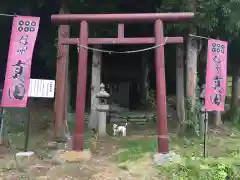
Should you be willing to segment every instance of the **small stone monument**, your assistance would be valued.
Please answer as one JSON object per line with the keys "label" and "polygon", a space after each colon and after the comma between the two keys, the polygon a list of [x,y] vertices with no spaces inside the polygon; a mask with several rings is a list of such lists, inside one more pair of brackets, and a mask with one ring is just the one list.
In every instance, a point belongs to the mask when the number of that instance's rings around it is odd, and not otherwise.
{"label": "small stone monument", "polygon": [[98,134],[99,136],[103,136],[107,135],[106,130],[106,123],[107,113],[109,110],[109,106],[107,102],[107,100],[110,96],[105,90],[105,85],[102,83],[100,86],[100,92],[96,95],[96,99],[97,98],[99,99],[99,103],[97,107],[98,113],[98,123],[97,128]]}

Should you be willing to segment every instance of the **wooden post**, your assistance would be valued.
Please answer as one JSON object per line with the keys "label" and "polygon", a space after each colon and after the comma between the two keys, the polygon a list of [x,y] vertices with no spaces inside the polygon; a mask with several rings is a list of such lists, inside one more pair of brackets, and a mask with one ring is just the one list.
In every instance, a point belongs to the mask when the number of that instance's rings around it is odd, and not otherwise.
{"label": "wooden post", "polygon": [[[74,138],[73,145],[73,149],[76,150],[83,150],[84,146],[84,136],[83,138],[84,132],[84,114],[85,108],[86,94],[86,90],[87,70],[88,55],[88,51],[86,48],[80,47],[79,46],[78,57],[78,70],[77,87],[76,108],[76,121]],[[80,25],[80,45],[87,46],[88,44],[88,24],[86,21],[82,21]]]}
{"label": "wooden post", "polygon": [[185,120],[185,108],[184,91],[184,67],[183,50],[183,45],[177,45],[176,52],[176,96],[177,100],[176,101],[177,105],[176,110],[177,108],[177,115],[180,125],[184,125],[183,124]]}
{"label": "wooden post", "polygon": [[161,20],[156,20],[155,23],[155,40],[156,38],[155,46],[160,45],[159,47],[155,49],[155,58],[156,78],[156,96],[157,102],[156,100],[157,106],[157,112],[158,132],[158,152],[161,153],[167,153],[169,152],[168,145],[168,136],[167,117],[166,96],[166,89],[165,70],[164,49],[164,43],[163,24]]}
{"label": "wooden post", "polygon": [[[68,121],[68,111],[69,97],[70,99],[69,94],[69,76],[68,65],[70,64],[67,64],[65,71],[66,76],[64,77],[66,78],[65,81],[65,92],[64,96],[65,94],[64,101],[64,113],[63,118],[65,119],[63,119],[66,124]],[[64,127],[66,128],[65,125]]]}
{"label": "wooden post", "polygon": [[[67,96],[63,95],[66,93],[67,81],[68,72],[69,50],[69,45],[63,45],[60,43],[61,39],[69,37],[69,31],[70,33],[69,25],[60,25],[59,29],[58,30],[58,46],[56,70],[56,87],[57,91],[56,92],[56,96],[54,108],[54,122],[55,136],[62,136],[64,135],[65,127],[66,116],[67,112],[64,112],[67,110],[66,105],[67,107],[67,102],[66,100]],[[63,7],[60,12],[63,11]]]}
{"label": "wooden post", "polygon": [[[102,57],[102,53],[97,51],[95,51],[93,52],[92,65],[92,72],[91,89],[91,113],[89,123],[89,128],[97,130],[98,116],[97,107],[98,103],[98,99],[96,97],[100,90],[101,76],[101,69]],[[95,45],[95,48],[100,48],[100,45]]]}

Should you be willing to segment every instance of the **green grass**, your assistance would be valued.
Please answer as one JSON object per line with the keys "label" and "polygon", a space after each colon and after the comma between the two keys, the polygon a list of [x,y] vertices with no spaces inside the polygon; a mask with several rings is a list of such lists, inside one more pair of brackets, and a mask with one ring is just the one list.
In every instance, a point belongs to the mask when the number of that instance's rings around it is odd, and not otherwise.
{"label": "green grass", "polygon": [[[160,167],[152,167],[157,171],[160,180],[164,177],[169,179],[184,180],[224,180],[222,176],[226,176],[228,172],[235,174],[235,179],[240,179],[240,132],[234,129],[234,136],[224,135],[209,135],[207,142],[207,151],[208,157],[203,160],[203,139],[195,137],[179,137],[175,134],[169,134],[169,146],[171,151],[173,151],[181,156],[181,161],[176,163],[170,163]],[[130,164],[134,166],[138,165],[140,159],[144,159],[147,155],[152,154],[157,151],[157,139],[153,138],[131,139],[127,137],[125,138],[110,138],[119,145],[119,153],[116,154],[114,159],[121,169],[129,170]],[[24,133],[15,133],[10,136],[13,145],[19,148],[23,147],[24,137]],[[36,147],[36,143],[41,141],[39,137],[33,136],[30,139],[30,147]],[[88,145],[88,140],[90,133],[86,130],[85,136],[86,148]]]}
{"label": "green grass", "polygon": [[[233,130],[233,137],[229,131],[227,135],[212,134],[208,136],[207,143],[207,158],[203,160],[203,139],[201,138],[189,136],[183,137],[179,137],[175,134],[169,134],[169,147],[171,151],[173,151],[181,156],[181,161],[176,163],[172,163],[159,167],[153,167],[158,173],[160,180],[164,177],[167,179],[186,180],[224,180],[226,175],[229,174],[232,179],[240,179],[240,130]],[[124,169],[128,170],[131,165],[136,166],[139,160],[146,158],[150,159],[149,154],[152,154],[157,151],[157,139],[148,137],[148,138],[135,139],[126,137],[127,138],[110,138],[113,142],[117,142],[120,151],[114,155],[115,162]],[[20,114],[27,114],[27,112],[20,110],[15,110],[14,113],[10,113],[8,118],[12,120],[8,122],[11,144],[17,149],[22,149],[24,144],[24,122],[26,118]],[[85,140],[85,148],[89,148],[89,139],[91,139],[91,132],[87,130],[87,126],[86,125],[84,134]],[[32,131],[33,135],[29,139],[31,150],[37,143],[41,141]],[[74,128],[74,115],[68,118],[70,132],[73,132]],[[232,77],[228,77],[228,96],[231,96]],[[37,114],[36,117],[43,122],[51,122],[51,121]],[[34,116],[32,121],[37,121]],[[148,127],[144,126],[144,130]]]}
{"label": "green grass", "polygon": [[[227,174],[233,174],[232,179],[240,179],[240,141],[239,143],[240,132],[236,131],[237,134],[234,136],[229,136],[209,135],[207,142],[207,157],[205,160],[203,157],[203,139],[195,137],[191,138],[182,137],[181,138],[173,134],[169,137],[170,144],[169,145],[170,149],[181,156],[181,162],[174,163],[170,163],[166,165],[157,168],[159,176],[179,180],[197,180],[201,179],[216,180],[224,180]],[[133,164],[143,157],[147,154],[152,154],[156,152],[157,144],[157,140],[153,138],[151,139],[131,140],[123,139],[120,143],[123,150],[119,152],[116,156],[116,160],[119,165],[124,169],[129,169],[128,164]]]}
{"label": "green grass", "polygon": [[[201,138],[188,136],[184,137],[179,137],[175,134],[169,134],[169,146],[171,151],[173,151],[181,156],[181,161],[176,163],[172,163],[159,167],[153,167],[158,173],[159,179],[165,177],[169,179],[184,180],[223,180],[225,175],[233,173],[232,179],[240,179],[240,131],[235,130],[225,135],[212,134],[208,136],[207,145],[207,158],[203,160],[203,139]],[[117,142],[119,148],[119,152],[113,156],[115,161],[122,169],[128,170],[130,165],[129,164],[137,165],[139,160],[146,158],[147,155],[150,160],[149,154],[153,154],[157,149],[157,139],[152,137],[137,139],[127,137],[125,138],[110,138],[113,142]],[[10,133],[11,144],[17,149],[22,149],[24,142],[24,133],[20,132],[16,133]],[[37,143],[42,141],[39,137],[32,135],[29,140],[30,144],[29,149],[35,148]],[[85,127],[85,148],[89,147],[89,140],[91,137],[91,133]],[[72,132],[74,127],[73,121],[69,121],[69,130]],[[233,132],[233,136],[229,135]]]}
{"label": "green grass", "polygon": [[122,163],[128,161],[135,161],[142,157],[148,152],[155,152],[157,148],[157,139],[151,138],[153,139],[148,139],[130,140],[126,140],[128,139],[122,140],[120,141],[121,146],[124,150],[121,152],[117,154],[116,159],[118,163]]}

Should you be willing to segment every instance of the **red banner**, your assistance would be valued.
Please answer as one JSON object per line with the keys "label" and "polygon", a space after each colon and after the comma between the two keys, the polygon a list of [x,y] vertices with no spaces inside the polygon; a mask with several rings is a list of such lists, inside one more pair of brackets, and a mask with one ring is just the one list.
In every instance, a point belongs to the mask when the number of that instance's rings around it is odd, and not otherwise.
{"label": "red banner", "polygon": [[208,40],[208,58],[207,62],[206,81],[206,88],[205,105],[205,109],[208,111],[224,111],[225,98],[226,94],[227,72],[227,49],[228,43],[224,41],[218,40]]}
{"label": "red banner", "polygon": [[40,19],[39,17],[17,16],[13,20],[12,30],[9,49],[7,66],[4,84],[1,107],[26,107],[27,103],[28,93],[30,81],[31,68],[32,58],[34,47],[38,31]]}

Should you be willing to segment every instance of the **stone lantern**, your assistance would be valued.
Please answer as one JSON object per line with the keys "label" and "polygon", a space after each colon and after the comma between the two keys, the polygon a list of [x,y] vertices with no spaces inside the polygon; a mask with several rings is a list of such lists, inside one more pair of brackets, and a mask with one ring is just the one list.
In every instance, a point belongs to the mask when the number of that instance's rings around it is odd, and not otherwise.
{"label": "stone lantern", "polygon": [[107,135],[106,130],[106,125],[107,113],[109,110],[109,106],[107,102],[107,100],[110,96],[105,90],[105,85],[102,83],[100,86],[100,91],[96,96],[99,100],[98,107],[97,105],[98,117],[98,122],[97,129],[99,136],[103,136]]}

